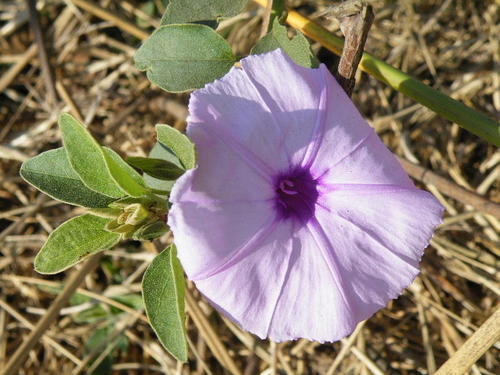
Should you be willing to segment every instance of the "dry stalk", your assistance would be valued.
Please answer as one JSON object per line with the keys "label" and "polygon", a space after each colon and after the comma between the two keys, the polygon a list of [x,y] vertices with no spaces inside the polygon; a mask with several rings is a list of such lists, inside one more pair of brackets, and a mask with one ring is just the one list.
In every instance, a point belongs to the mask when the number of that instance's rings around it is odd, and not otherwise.
{"label": "dry stalk", "polygon": [[427,169],[412,163],[402,158],[398,157],[400,162],[407,172],[409,174],[414,178],[424,183],[434,185],[444,194],[450,196],[458,201],[471,206],[478,210],[496,217],[500,219],[500,204],[490,201],[478,194],[467,190],[441,176],[434,173]]}
{"label": "dry stalk", "polygon": [[54,301],[43,317],[39,321],[31,332],[12,356],[3,371],[3,375],[16,375],[21,367],[24,361],[31,351],[39,341],[46,331],[57,317],[59,312],[71,297],[85,277],[93,271],[99,264],[102,255],[100,253],[90,257],[83,265],[80,269],[71,274],[65,287]]}
{"label": "dry stalk", "polygon": [[335,75],[337,80],[347,94],[351,97],[355,84],[355,75],[362,56],[368,33],[372,24],[374,19],[374,15],[372,7],[359,0],[352,0],[340,4],[340,5],[332,7],[332,11],[335,17],[339,20],[341,30],[345,37],[345,41],[338,67]]}
{"label": "dry stalk", "polygon": [[71,2],[77,6],[98,17],[108,21],[115,25],[126,32],[138,38],[139,39],[144,40],[149,37],[149,33],[139,28],[133,24],[94,3],[84,0],[71,0]]}
{"label": "dry stalk", "polygon": [[496,310],[479,328],[459,349],[456,353],[443,364],[435,374],[436,375],[461,375],[467,372],[478,359],[493,345],[500,339],[500,306]]}
{"label": "dry stalk", "polygon": [[38,15],[38,11],[36,5],[36,0],[26,0],[28,7],[30,24],[35,37],[36,42],[38,46],[38,52],[39,56],[47,93],[47,101],[50,107],[54,107],[57,103],[57,97],[54,82],[55,82],[52,67],[51,67],[45,46],[44,38]]}

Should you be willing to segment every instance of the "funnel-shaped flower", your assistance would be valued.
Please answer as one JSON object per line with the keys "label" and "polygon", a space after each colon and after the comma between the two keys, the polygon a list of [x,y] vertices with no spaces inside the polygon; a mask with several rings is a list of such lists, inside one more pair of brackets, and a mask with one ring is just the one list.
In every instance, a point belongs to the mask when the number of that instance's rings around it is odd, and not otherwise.
{"label": "funnel-shaped flower", "polygon": [[441,222],[442,207],[430,193],[416,189],[398,162],[363,118],[326,68],[308,69],[297,65],[279,49],[268,54],[247,57],[241,61],[242,68],[233,68],[225,77],[193,93],[190,101],[188,134],[195,143],[199,154],[199,165],[182,176],[175,185],[171,196],[172,208],[169,214],[169,224],[174,233],[180,259],[188,276],[217,309],[253,333],[279,341],[302,337],[320,341],[335,341],[351,333],[358,322],[369,317],[402,292],[418,274],[419,261],[435,227]]}

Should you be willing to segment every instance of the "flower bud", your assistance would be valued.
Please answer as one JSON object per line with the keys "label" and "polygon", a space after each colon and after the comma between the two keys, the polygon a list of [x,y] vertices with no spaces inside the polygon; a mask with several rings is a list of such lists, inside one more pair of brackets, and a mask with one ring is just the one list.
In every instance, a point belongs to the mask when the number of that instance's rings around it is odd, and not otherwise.
{"label": "flower bud", "polygon": [[168,231],[168,227],[165,222],[165,219],[168,208],[166,201],[155,196],[147,196],[139,198],[127,197],[111,203],[107,209],[103,209],[94,213],[99,216],[105,216],[114,219],[106,225],[106,230],[121,234],[123,239],[127,239],[131,238],[139,240],[149,240],[160,237]]}

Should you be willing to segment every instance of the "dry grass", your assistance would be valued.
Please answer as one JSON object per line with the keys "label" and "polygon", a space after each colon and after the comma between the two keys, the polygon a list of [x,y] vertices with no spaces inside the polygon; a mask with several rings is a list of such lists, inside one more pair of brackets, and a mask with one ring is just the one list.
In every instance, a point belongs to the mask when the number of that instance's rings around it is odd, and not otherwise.
{"label": "dry grass", "polygon": [[[132,241],[106,253],[99,267],[86,276],[84,283],[28,354],[18,374],[71,374],[88,373],[89,368],[113,366],[103,374],[219,374],[229,372],[235,374],[431,374],[458,349],[494,311],[499,301],[499,220],[449,198],[446,191],[427,185],[446,207],[446,221],[438,230],[424,258],[422,274],[402,296],[357,329],[353,335],[341,343],[323,344],[302,340],[280,344],[258,340],[218,315],[192,288],[188,300],[191,359],[182,367],[161,348],[137,304],[142,273],[162,243],[142,247]],[[134,68],[131,56],[140,43],[136,17],[142,17],[139,26],[150,31],[158,24],[159,14],[145,18],[139,1],[98,0],[101,6],[129,23],[104,21],[64,0],[39,1],[40,19],[55,79],[48,82],[24,13],[25,2],[8,0],[0,2],[0,209],[0,371],[36,324],[50,309],[66,275],[43,277],[33,272],[33,258],[51,230],[81,210],[48,199],[22,181],[18,174],[21,161],[60,144],[56,123],[57,114],[64,109],[82,117],[101,142],[129,155],[145,155],[154,142],[154,123],[168,123],[182,129],[185,125],[187,95],[170,95],[150,85],[145,76]],[[492,117],[500,112],[499,43],[499,5],[493,1],[374,1],[376,19],[367,43],[369,52]],[[392,150],[409,161],[419,163],[453,182],[498,203],[500,199],[500,152],[493,146],[458,128],[364,74],[360,74],[353,99]],[[224,29],[238,54],[246,54],[260,33],[261,11],[253,5],[241,16],[225,23]],[[337,23],[319,16],[327,1],[296,1],[289,4],[339,34]],[[472,368],[470,374],[499,374],[498,342]],[[333,68],[338,58],[314,44],[322,61]],[[51,85],[59,98],[51,102]],[[104,338],[96,341],[96,331]]]}

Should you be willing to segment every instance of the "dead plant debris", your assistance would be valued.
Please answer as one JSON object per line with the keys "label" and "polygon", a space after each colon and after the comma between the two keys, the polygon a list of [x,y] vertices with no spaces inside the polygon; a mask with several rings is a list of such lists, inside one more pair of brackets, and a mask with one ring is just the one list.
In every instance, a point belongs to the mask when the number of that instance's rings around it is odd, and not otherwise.
{"label": "dead plant debris", "polygon": [[[302,340],[279,344],[259,340],[216,313],[191,286],[187,304],[191,355],[189,363],[181,366],[161,348],[141,308],[140,283],[143,272],[162,243],[141,247],[133,241],[107,254],[46,329],[23,363],[19,374],[329,374],[433,374],[493,314],[499,303],[500,222],[496,218],[449,197],[435,185],[425,185],[446,207],[446,221],[438,230],[423,259],[421,275],[403,295],[360,326],[348,339],[331,345]],[[0,372],[49,308],[65,284],[66,274],[44,277],[33,272],[33,258],[51,230],[80,210],[54,201],[26,185],[18,175],[21,161],[61,144],[55,121],[60,111],[68,111],[81,118],[102,142],[129,156],[145,156],[154,143],[154,124],[167,123],[185,129],[187,95],[171,95],[151,85],[144,75],[134,68],[132,57],[143,35],[148,35],[157,25],[165,3],[160,0],[141,1],[85,0],[44,0],[36,2],[48,61],[41,60],[24,1],[3,0],[0,6]],[[499,116],[500,102],[499,2],[492,1],[438,0],[393,1],[371,1],[376,17],[365,47],[373,54],[492,117]],[[359,71],[353,99],[386,143],[398,155],[494,202],[500,202],[500,151]],[[221,32],[227,34],[236,54],[245,55],[260,35],[263,11],[252,2],[244,13],[221,24]],[[289,5],[340,35],[336,21],[324,16],[328,1],[290,0]],[[469,374],[500,374],[498,341],[472,367]],[[316,44],[312,46],[326,65],[333,68],[339,59]],[[103,18],[91,10],[96,4],[116,18]],[[53,80],[46,78],[45,62],[53,68]]]}

